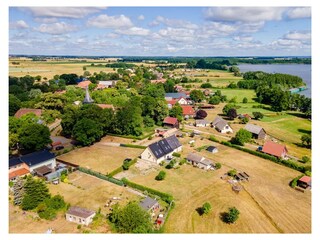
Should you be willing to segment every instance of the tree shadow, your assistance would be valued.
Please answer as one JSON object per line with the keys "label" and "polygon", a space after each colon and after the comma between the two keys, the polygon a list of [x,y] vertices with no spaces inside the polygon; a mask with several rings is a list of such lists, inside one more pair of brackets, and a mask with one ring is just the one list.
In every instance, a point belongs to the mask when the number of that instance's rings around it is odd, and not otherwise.
{"label": "tree shadow", "polygon": [[311,149],[311,146],[308,146],[301,143],[292,143],[295,145],[299,147],[304,148]]}
{"label": "tree shadow", "polygon": [[226,212],[222,212],[221,214],[220,212],[220,217],[221,221],[226,222],[224,223],[228,223],[227,220],[228,213]]}
{"label": "tree shadow", "polygon": [[195,209],[199,215],[200,216],[202,216],[204,214],[203,209],[202,207],[199,207]]}
{"label": "tree shadow", "polygon": [[311,135],[311,130],[299,129],[298,128],[298,132],[306,134]]}
{"label": "tree shadow", "polygon": [[290,115],[305,119],[309,118],[303,113],[297,112],[287,112],[288,115]]}

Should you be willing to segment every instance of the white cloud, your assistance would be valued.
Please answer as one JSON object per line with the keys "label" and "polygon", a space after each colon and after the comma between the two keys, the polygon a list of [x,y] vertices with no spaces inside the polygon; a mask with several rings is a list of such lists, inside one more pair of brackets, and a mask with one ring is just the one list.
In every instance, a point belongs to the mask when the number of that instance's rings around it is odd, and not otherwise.
{"label": "white cloud", "polygon": [[293,8],[288,10],[287,12],[287,16],[289,19],[306,18],[310,18],[311,16],[311,8],[309,7],[299,7],[297,8]]}
{"label": "white cloud", "polygon": [[174,28],[168,27],[165,29],[160,29],[158,32],[158,33],[163,39],[164,40],[170,40],[180,42],[193,41],[194,39],[194,35],[195,31],[192,29],[178,28]]}
{"label": "white cloud", "polygon": [[157,16],[156,19],[149,24],[151,26],[157,26],[161,24],[163,24],[169,27],[170,27],[181,28],[179,27],[194,29],[198,27],[197,25],[192,23],[188,21],[177,19],[169,19],[161,16]]}
{"label": "white cloud", "polygon": [[284,38],[286,39],[297,40],[310,40],[311,38],[311,34],[310,32],[306,32],[292,31],[294,32],[290,32],[286,34],[285,34]]}
{"label": "white cloud", "polygon": [[58,22],[58,19],[57,18],[49,17],[50,18],[42,17],[44,18],[40,17],[36,17],[38,18],[34,18],[34,21],[40,23],[53,23]]}
{"label": "white cloud", "polygon": [[115,30],[116,33],[125,35],[140,36],[146,36],[150,34],[150,30],[148,29],[141,28],[137,27],[130,27],[132,28],[124,29],[119,29]]}
{"label": "white cloud", "polygon": [[145,19],[144,15],[139,15],[138,18],[138,20],[144,20]]}
{"label": "white cloud", "polygon": [[236,41],[249,42],[253,41],[253,37],[251,36],[243,35],[245,36],[235,36],[233,39]]}
{"label": "white cloud", "polygon": [[105,7],[24,7],[20,9],[22,9],[28,11],[30,11],[34,17],[42,17],[69,18],[82,18],[90,14],[95,13],[96,13],[105,9],[107,8]]}
{"label": "white cloud", "polygon": [[209,8],[205,10],[205,18],[208,20],[216,21],[239,22],[237,21],[244,22],[256,22],[263,21],[280,20],[282,19],[282,15],[286,8],[280,7],[212,7],[214,8]]}
{"label": "white cloud", "polygon": [[77,27],[73,25],[68,24],[63,22],[57,22],[59,23],[47,24],[41,24],[36,30],[42,33],[45,33],[55,35],[59,35],[64,34],[70,32],[76,31],[77,29]]}
{"label": "white cloud", "polygon": [[109,16],[105,14],[103,14],[98,16],[90,18],[87,22],[87,26],[101,28],[114,28],[129,27],[133,26],[132,22],[131,22],[130,18],[127,17],[123,15],[117,16]]}
{"label": "white cloud", "polygon": [[15,22],[11,22],[10,24],[10,28],[13,29],[25,29],[29,28],[28,24],[24,21],[23,20],[19,20]]}

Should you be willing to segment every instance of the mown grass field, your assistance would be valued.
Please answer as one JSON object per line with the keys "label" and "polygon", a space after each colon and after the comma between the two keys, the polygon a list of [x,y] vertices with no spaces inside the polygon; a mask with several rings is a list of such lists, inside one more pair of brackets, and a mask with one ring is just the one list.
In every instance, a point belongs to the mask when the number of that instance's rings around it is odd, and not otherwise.
{"label": "mown grass field", "polygon": [[[158,172],[152,172],[148,175],[142,176],[135,175],[131,180],[155,189],[172,194],[177,202],[165,227],[165,233],[277,233],[281,232],[292,233],[302,232],[308,234],[311,230],[311,196],[310,192],[304,194],[290,188],[288,184],[292,179],[300,174],[296,171],[234,149],[206,140],[197,139],[193,148],[188,145],[189,138],[184,138],[182,142],[184,147],[183,152],[183,157],[197,148],[206,145],[216,145],[220,151],[216,154],[207,153],[204,149],[200,154],[223,165],[220,170],[207,172],[185,164],[178,169],[164,170],[168,173],[164,181],[153,180]],[[230,184],[219,178],[226,172],[233,168],[242,171],[246,171],[250,176],[250,181],[242,184],[245,189],[238,194],[233,192]],[[235,225],[224,224],[220,219],[220,214],[226,211],[233,206],[237,207],[241,213],[239,219]],[[199,216],[195,209],[207,201],[212,205],[212,212],[207,216]]]}
{"label": "mown grass field", "polygon": [[96,144],[89,147],[85,147],[78,149],[72,151],[66,154],[59,156],[59,159],[91,169],[99,172],[103,174],[107,174],[111,172],[117,168],[122,166],[124,159],[129,158],[133,159],[139,156],[143,151],[143,149],[131,148],[127,148],[115,146],[108,146],[101,143]]}

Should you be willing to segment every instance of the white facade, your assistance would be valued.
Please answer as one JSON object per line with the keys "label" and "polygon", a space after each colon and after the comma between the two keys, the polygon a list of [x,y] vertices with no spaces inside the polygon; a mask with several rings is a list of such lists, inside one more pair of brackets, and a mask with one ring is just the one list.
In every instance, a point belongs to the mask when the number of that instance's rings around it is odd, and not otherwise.
{"label": "white facade", "polygon": [[229,133],[227,132],[233,133],[233,132],[232,128],[228,125],[226,125],[221,131],[221,133]]}
{"label": "white facade", "polygon": [[184,98],[180,98],[178,101],[179,104],[182,105],[187,105],[188,103],[188,101]]}
{"label": "white facade", "polygon": [[78,216],[73,215],[66,213],[66,220],[72,222],[79,224],[85,225],[87,226],[93,221],[93,217],[97,214],[95,213],[94,213],[88,217],[86,218]]}
{"label": "white facade", "polygon": [[52,169],[56,167],[56,160],[57,159],[54,158],[50,159],[44,162],[42,162],[38,164],[31,166],[29,166],[29,170],[31,173],[34,169],[44,166],[46,166]]}
{"label": "white facade", "polygon": [[175,152],[179,152],[182,151],[182,146],[179,147],[173,151],[157,159],[152,152],[149,147],[143,151],[143,153],[141,155],[141,159],[153,162],[157,164],[158,164],[165,160],[170,159],[172,158],[172,154]]}

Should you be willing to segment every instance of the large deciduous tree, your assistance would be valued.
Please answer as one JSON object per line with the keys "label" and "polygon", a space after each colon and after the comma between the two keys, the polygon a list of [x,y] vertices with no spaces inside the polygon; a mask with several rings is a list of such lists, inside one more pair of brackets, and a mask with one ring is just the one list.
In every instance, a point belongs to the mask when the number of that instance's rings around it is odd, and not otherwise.
{"label": "large deciduous tree", "polygon": [[52,142],[50,138],[50,132],[47,126],[35,123],[31,123],[33,124],[27,124],[23,125],[19,131],[19,142],[21,147],[26,150],[34,151],[42,149]]}
{"label": "large deciduous tree", "polygon": [[94,142],[100,139],[103,135],[103,126],[99,123],[93,120],[85,118],[82,119],[76,122],[73,129],[72,134],[75,139],[81,144],[85,146],[91,145]]}
{"label": "large deciduous tree", "polygon": [[200,102],[205,99],[205,97],[202,91],[200,90],[192,90],[190,93],[190,97],[193,101],[198,102]]}
{"label": "large deciduous tree", "polygon": [[249,142],[252,137],[252,133],[244,129],[240,129],[236,134],[236,136],[232,139],[232,143],[243,146],[245,144],[243,143]]}

